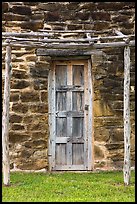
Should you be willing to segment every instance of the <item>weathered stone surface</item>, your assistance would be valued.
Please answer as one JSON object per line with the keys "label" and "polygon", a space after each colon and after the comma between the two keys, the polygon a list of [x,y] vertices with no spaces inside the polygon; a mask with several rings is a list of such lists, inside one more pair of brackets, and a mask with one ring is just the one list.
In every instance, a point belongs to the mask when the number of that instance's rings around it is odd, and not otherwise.
{"label": "weathered stone surface", "polygon": [[102,2],[100,3],[101,2],[97,3],[97,9],[102,10],[102,9],[106,11],[109,11],[107,10],[112,11],[118,11],[123,9],[125,5],[125,2]]}
{"label": "weathered stone surface", "polygon": [[76,13],[76,16],[75,17],[80,20],[80,19],[83,20],[88,20],[90,15],[90,12],[81,12],[83,11]]}
{"label": "weathered stone surface", "polygon": [[104,30],[109,28],[110,27],[110,23],[108,21],[104,21],[100,22],[101,21],[97,22],[97,20],[94,24],[94,25],[93,29],[99,31],[100,30]]}
{"label": "weathered stone surface", "polygon": [[25,141],[28,140],[29,137],[28,134],[21,132],[10,131],[9,134],[9,142],[15,144],[16,143],[20,143]]}
{"label": "weathered stone surface", "polygon": [[95,159],[99,159],[97,158],[102,159],[104,158],[104,153],[101,148],[101,147],[95,145],[94,148],[95,155]]}
{"label": "weathered stone surface", "polygon": [[30,68],[30,73],[32,77],[38,77],[47,78],[48,76],[48,74],[49,70],[47,68],[43,67],[44,68],[36,68],[38,69],[34,68]]}
{"label": "weathered stone surface", "polygon": [[121,149],[125,146],[124,145],[123,143],[109,143],[105,145],[108,150],[112,150]]}
{"label": "weathered stone surface", "polygon": [[33,118],[33,114],[29,115],[25,114],[27,115],[24,115],[23,119],[23,123],[28,124],[29,124],[33,123],[34,119]]}
{"label": "weathered stone surface", "polygon": [[63,5],[59,4],[59,2],[49,2],[45,3],[39,3],[38,5],[38,9],[40,9],[46,11],[55,11],[59,10],[62,6]]}
{"label": "weathered stone surface", "polygon": [[43,102],[47,102],[48,100],[48,92],[46,91],[42,91],[40,92],[41,96],[41,101]]}
{"label": "weathered stone surface", "polygon": [[20,92],[16,93],[11,92],[10,97],[10,101],[13,102],[19,101],[19,93]]}
{"label": "weathered stone surface", "polygon": [[27,130],[31,131],[35,131],[46,130],[47,128],[47,124],[44,123],[46,122],[36,122],[32,124],[27,124],[26,127],[27,125]]}
{"label": "weathered stone surface", "polygon": [[26,21],[24,20],[28,21],[29,19],[29,17],[25,15],[21,15],[9,13],[5,13],[4,15],[3,13],[2,19],[8,21],[6,20],[15,21]]}
{"label": "weathered stone surface", "polygon": [[31,15],[31,8],[28,6],[13,6],[10,10],[14,13],[15,13],[23,15]]}
{"label": "weathered stone surface", "polygon": [[16,113],[26,113],[28,110],[28,105],[27,104],[19,103],[13,103],[12,107],[12,111]]}
{"label": "weathered stone surface", "polygon": [[117,127],[123,127],[123,122],[122,117],[123,119],[122,115],[120,119],[120,117],[112,116],[114,117],[109,116],[107,117],[95,117],[94,119],[94,123],[95,127],[100,127],[104,126],[108,128],[116,126]]}
{"label": "weathered stone surface", "polygon": [[29,76],[27,75],[26,70],[17,69],[13,69],[12,72],[12,78],[23,79],[28,79]]}
{"label": "weathered stone surface", "polygon": [[[46,133],[46,129],[45,131],[40,132],[42,131],[38,131],[32,132],[32,138],[35,144],[35,141],[38,141],[38,139],[43,138],[45,142],[46,145],[46,142],[47,144],[46,139],[48,136],[47,131]],[[46,121],[45,122],[46,124]]]}
{"label": "weathered stone surface", "polygon": [[94,100],[94,105],[93,110],[94,108],[94,116],[109,116],[113,115],[113,113],[108,105],[108,103],[107,105],[104,101],[100,100],[96,100],[95,102]]}
{"label": "weathered stone surface", "polygon": [[111,20],[110,17],[111,15],[110,14],[106,12],[100,12],[102,11],[98,12],[94,12],[91,14],[94,21],[95,20],[99,20],[106,21],[110,21]]}
{"label": "weathered stone surface", "polygon": [[25,130],[24,126],[19,124],[13,124],[11,128],[13,130]]}
{"label": "weathered stone surface", "polygon": [[21,79],[23,80],[14,79],[16,80],[11,80],[11,89],[22,89],[26,88],[30,86],[30,82],[26,80]]}
{"label": "weathered stone surface", "polygon": [[41,113],[47,113],[48,111],[48,104],[42,103],[38,103],[40,104],[33,104],[29,106],[31,107],[29,107],[31,112],[34,113],[38,113],[36,112]]}
{"label": "weathered stone surface", "polygon": [[100,128],[95,128],[94,131],[94,140],[100,142],[105,141],[103,142],[107,142],[108,141],[110,136],[109,129],[107,129],[103,127],[98,127]]}
{"label": "weathered stone surface", "polygon": [[44,12],[44,20],[48,22],[53,21],[60,21],[61,20],[59,12],[56,11],[52,12],[47,11],[49,12]]}
{"label": "weathered stone surface", "polygon": [[40,150],[42,151],[39,150],[37,151],[35,151],[33,157],[37,158],[35,159],[40,159],[48,157],[47,156],[47,150]]}
{"label": "weathered stone surface", "polygon": [[25,91],[21,92],[21,97],[20,98],[22,102],[32,102],[39,101],[39,93],[37,91],[33,91],[29,90],[30,91]]}
{"label": "weathered stone surface", "polygon": [[25,22],[27,21],[22,22],[20,26],[21,26],[21,28],[25,29],[29,29],[33,31],[38,31],[38,29],[42,29],[43,27],[43,21],[39,20],[30,20],[29,22]]}
{"label": "weathered stone surface", "polygon": [[33,83],[35,91],[36,90],[47,90],[48,86],[47,88],[48,84],[48,79],[47,78],[45,79],[35,79]]}
{"label": "weathered stone surface", "polygon": [[118,128],[114,127],[116,128],[112,128],[108,131],[110,131],[110,141],[115,143],[116,142],[120,141],[124,141],[124,134],[123,130],[124,132],[123,128]]}
{"label": "weathered stone surface", "polygon": [[8,2],[2,2],[2,13],[7,12],[8,12],[9,8],[9,6]]}
{"label": "weathered stone surface", "polygon": [[70,30],[81,30],[82,29],[82,25],[80,24],[69,24],[71,25],[67,25],[67,29]]}
{"label": "weathered stone surface", "polygon": [[11,113],[10,115],[10,119],[9,119],[11,123],[18,123],[22,122],[22,116],[14,113]]}

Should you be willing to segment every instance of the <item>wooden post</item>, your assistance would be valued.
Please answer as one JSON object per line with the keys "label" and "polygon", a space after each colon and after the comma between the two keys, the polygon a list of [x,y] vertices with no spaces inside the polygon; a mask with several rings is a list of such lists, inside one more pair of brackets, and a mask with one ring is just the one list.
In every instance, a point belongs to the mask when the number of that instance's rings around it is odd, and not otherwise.
{"label": "wooden post", "polygon": [[10,167],[9,150],[9,111],[10,93],[10,85],[11,67],[11,47],[8,45],[6,48],[5,65],[5,81],[4,88],[3,105],[3,110],[2,127],[2,141],[3,159],[3,181],[5,185],[9,185],[10,183]]}
{"label": "wooden post", "polygon": [[130,165],[130,47],[128,46],[126,46],[124,50],[124,165],[123,169],[124,177],[124,183],[125,185],[129,185],[130,181],[130,170],[131,172]]}

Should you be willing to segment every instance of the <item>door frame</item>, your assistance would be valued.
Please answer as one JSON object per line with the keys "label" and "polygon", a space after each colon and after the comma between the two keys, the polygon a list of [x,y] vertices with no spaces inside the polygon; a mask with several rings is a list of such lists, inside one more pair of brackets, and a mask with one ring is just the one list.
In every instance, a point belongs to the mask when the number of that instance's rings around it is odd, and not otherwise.
{"label": "door frame", "polygon": [[[48,167],[49,171],[50,171],[54,170],[55,162],[56,161],[52,158],[55,158],[55,152],[53,151],[55,148],[55,144],[54,139],[55,131],[54,126],[55,128],[55,115],[53,114],[53,110],[55,113],[55,94],[54,96],[55,90],[55,72],[53,71],[54,61],[65,61],[64,56],[63,59],[56,57],[50,61],[50,66],[48,78],[48,104],[49,108],[48,117],[49,130],[48,147]],[[83,60],[81,61],[85,60],[88,62],[88,66],[86,68],[88,79],[88,87],[86,101],[87,99],[88,109],[88,114],[86,118],[87,126],[87,142],[88,146],[87,159],[87,165],[85,169],[87,171],[93,170],[94,159],[93,154],[93,145],[94,147],[93,140],[93,96],[92,77],[91,71],[92,73],[91,66],[91,57],[81,58],[80,59],[79,55],[77,59],[76,57],[72,59],[70,57],[70,60],[76,60],[78,61]],[[66,61],[69,60],[67,57]]]}

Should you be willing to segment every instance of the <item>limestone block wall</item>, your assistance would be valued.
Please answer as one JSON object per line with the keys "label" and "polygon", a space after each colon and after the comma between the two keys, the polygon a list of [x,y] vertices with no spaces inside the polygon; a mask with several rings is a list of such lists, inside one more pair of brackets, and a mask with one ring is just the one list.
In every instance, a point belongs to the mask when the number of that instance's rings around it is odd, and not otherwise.
{"label": "limestone block wall", "polygon": [[[35,49],[21,48],[14,48],[12,51],[12,73],[11,86],[10,109],[10,149],[11,169],[15,168],[22,169],[38,170],[43,168],[48,169],[47,141],[49,133],[48,126],[48,93],[47,91],[49,64],[46,57],[42,56],[36,56]],[[60,30],[73,30],[80,29],[89,30],[94,30],[93,36],[104,36],[112,35],[112,29],[116,28],[125,34],[134,34],[135,30],[135,2],[45,2],[2,2],[2,32],[23,32],[38,31],[39,29]],[[108,48],[103,50],[105,54],[102,56],[92,55],[92,62],[93,100],[94,138],[94,159],[95,169],[100,168],[117,168],[122,167],[123,161],[123,148],[124,144],[123,127],[123,48]],[[135,51],[133,47],[131,49],[131,89],[130,94],[131,104],[131,163],[134,167],[135,153],[135,116]],[[5,50],[3,47],[2,52],[2,74],[4,82],[4,64]],[[85,37],[82,33],[78,37]],[[65,37],[70,37],[67,33]],[[70,36],[75,38],[75,35]]]}

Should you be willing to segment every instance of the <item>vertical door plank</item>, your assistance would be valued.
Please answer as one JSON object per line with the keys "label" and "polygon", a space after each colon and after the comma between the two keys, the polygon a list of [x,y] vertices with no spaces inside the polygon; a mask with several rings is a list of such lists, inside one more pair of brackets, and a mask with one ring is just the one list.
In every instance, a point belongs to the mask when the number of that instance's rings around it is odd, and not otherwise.
{"label": "vertical door plank", "polygon": [[83,111],[84,109],[84,93],[82,92],[73,92],[72,95],[72,110],[79,111]]}
{"label": "vertical door plank", "polygon": [[67,131],[66,133],[67,127],[67,118],[63,118],[59,117],[61,118],[57,117],[56,120],[56,137],[67,137]]}
{"label": "vertical door plank", "polygon": [[73,165],[80,165],[84,163],[84,144],[82,143],[83,144],[78,143],[80,144],[74,143],[73,144],[72,148],[73,146],[72,150],[73,154],[71,155],[73,155],[72,159],[73,163],[72,161]]}
{"label": "vertical door plank", "polygon": [[55,153],[56,157],[56,165],[63,165],[61,166],[66,165],[66,159],[67,161],[66,154],[66,144],[56,144],[56,155]]}
{"label": "vertical door plank", "polygon": [[64,110],[65,112],[66,108],[66,103],[67,97],[66,92],[56,92],[56,111],[63,111]]}
{"label": "vertical door plank", "polygon": [[[72,165],[72,144],[69,140],[67,143],[67,165]],[[72,138],[72,118],[71,116],[67,116],[67,136],[70,138]],[[67,79],[67,83],[68,87],[70,85],[72,85],[72,66],[70,61],[68,64],[67,74],[68,72]],[[72,91],[67,91],[67,111],[71,111],[72,109]]]}
{"label": "vertical door plank", "polygon": [[75,85],[79,86],[84,85],[84,65],[73,65],[73,85]]}
{"label": "vertical door plank", "polygon": [[67,65],[62,65],[56,64],[55,76],[56,78],[56,88],[63,86],[66,86],[67,84]]}
{"label": "vertical door plank", "polygon": [[78,117],[73,117],[73,120],[72,125],[73,123],[72,129],[73,137],[82,138],[83,136],[83,118],[81,117],[82,118]]}

